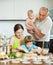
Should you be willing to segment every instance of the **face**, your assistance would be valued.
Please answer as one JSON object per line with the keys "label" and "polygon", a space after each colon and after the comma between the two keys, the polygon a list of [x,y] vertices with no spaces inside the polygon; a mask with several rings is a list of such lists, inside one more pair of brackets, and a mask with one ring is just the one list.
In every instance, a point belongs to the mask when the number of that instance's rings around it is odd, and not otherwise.
{"label": "face", "polygon": [[32,13],[31,13],[27,16],[31,19],[35,18],[34,17],[34,14]]}
{"label": "face", "polygon": [[47,11],[45,10],[46,11],[40,10],[39,12],[39,16],[40,20],[44,20],[47,16]]}
{"label": "face", "polygon": [[28,48],[30,48],[33,42],[29,42],[26,44]]}
{"label": "face", "polygon": [[20,29],[16,31],[15,34],[19,39],[22,38],[23,34],[24,29],[23,31],[23,29]]}

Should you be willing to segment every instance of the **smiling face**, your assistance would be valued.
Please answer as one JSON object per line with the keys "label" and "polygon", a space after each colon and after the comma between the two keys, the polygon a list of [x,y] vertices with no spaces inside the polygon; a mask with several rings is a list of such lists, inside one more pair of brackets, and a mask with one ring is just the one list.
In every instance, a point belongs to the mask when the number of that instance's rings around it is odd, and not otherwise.
{"label": "smiling face", "polygon": [[15,34],[19,39],[22,38],[24,29],[22,25],[20,24],[16,24],[14,27],[14,32]]}
{"label": "smiling face", "polygon": [[31,19],[35,18],[34,17],[34,14],[32,13],[31,13],[27,16]]}
{"label": "smiling face", "polygon": [[33,10],[28,10],[27,14],[28,16],[28,18],[33,19],[34,17]]}
{"label": "smiling face", "polygon": [[20,29],[16,31],[15,34],[19,39],[22,38],[23,34],[24,29],[23,31],[23,29]]}

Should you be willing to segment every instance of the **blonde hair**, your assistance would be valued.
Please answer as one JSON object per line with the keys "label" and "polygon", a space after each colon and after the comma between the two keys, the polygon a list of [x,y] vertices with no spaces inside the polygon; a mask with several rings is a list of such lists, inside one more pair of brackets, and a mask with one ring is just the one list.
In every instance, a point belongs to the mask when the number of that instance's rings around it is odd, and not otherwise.
{"label": "blonde hair", "polygon": [[28,10],[27,14],[28,16],[33,13],[33,10]]}
{"label": "blonde hair", "polygon": [[27,44],[29,42],[33,42],[33,40],[32,36],[26,36],[24,39],[25,44]]}

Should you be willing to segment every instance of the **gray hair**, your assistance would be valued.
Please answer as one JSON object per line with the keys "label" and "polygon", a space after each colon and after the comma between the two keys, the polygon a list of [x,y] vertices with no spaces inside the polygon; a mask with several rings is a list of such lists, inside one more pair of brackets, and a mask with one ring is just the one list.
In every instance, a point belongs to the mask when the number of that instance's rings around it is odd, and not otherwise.
{"label": "gray hair", "polygon": [[47,14],[49,14],[48,8],[46,7],[42,7],[39,9],[47,12]]}

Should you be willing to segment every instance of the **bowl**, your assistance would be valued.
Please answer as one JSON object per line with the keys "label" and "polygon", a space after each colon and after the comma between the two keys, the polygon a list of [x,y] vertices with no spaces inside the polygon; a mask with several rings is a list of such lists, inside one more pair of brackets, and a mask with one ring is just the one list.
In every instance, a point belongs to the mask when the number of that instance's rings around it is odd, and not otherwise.
{"label": "bowl", "polygon": [[42,64],[42,62],[40,61],[35,61],[37,62],[33,62],[33,64]]}
{"label": "bowl", "polygon": [[30,64],[32,62],[26,61],[21,62],[24,64]]}
{"label": "bowl", "polygon": [[20,61],[14,60],[10,61],[13,63],[20,63]]}
{"label": "bowl", "polygon": [[42,53],[44,54],[48,54],[49,50],[48,48],[44,48],[43,50],[42,48]]}

